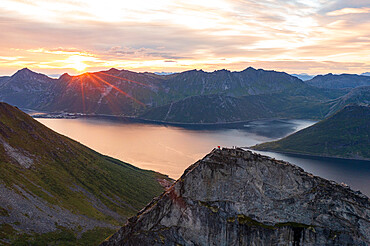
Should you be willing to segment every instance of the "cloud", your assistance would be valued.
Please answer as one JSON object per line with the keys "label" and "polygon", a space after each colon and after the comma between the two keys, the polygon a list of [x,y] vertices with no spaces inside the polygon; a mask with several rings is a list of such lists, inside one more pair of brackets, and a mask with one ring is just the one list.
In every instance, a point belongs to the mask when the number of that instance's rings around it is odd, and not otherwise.
{"label": "cloud", "polygon": [[[297,67],[292,61],[317,61],[319,65],[310,68],[324,71],[323,66],[327,66],[327,70],[336,68],[328,61],[339,62],[338,66],[345,70],[345,61],[350,61],[353,72],[365,72],[366,64],[370,64],[369,58],[364,55],[369,53],[370,23],[368,1],[358,0],[349,1],[341,0],[259,0],[191,0],[187,1],[173,0],[154,1],[150,0],[127,1],[123,0],[77,0],[58,0],[54,1],[40,0],[29,1],[19,0],[3,0],[0,9],[0,28],[2,32],[0,40],[0,73],[14,71],[26,65],[52,73],[63,73],[71,65],[76,57],[87,66],[87,70],[102,69],[113,66],[141,71],[179,71],[190,68],[217,69],[225,68],[242,70],[247,62],[269,66],[273,64],[278,67],[296,71]],[[304,72],[306,63],[297,62]]]}
{"label": "cloud", "polygon": [[333,12],[329,12],[325,15],[332,16],[339,16],[349,14],[363,14],[370,13],[370,8],[365,8],[366,7],[362,8],[344,8],[339,10],[331,11]]}

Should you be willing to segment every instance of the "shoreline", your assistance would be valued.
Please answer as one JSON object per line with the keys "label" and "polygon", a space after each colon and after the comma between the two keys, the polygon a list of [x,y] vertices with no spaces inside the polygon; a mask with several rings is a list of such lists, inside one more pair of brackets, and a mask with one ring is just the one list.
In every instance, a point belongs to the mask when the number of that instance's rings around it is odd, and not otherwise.
{"label": "shoreline", "polygon": [[263,150],[260,150],[252,148],[253,146],[249,147],[241,147],[239,148],[246,149],[253,151],[270,152],[272,152],[282,154],[295,155],[298,157],[302,156],[303,157],[312,157],[325,158],[329,158],[347,160],[366,161],[369,161],[370,163],[370,158],[352,158],[336,156],[321,155],[307,154],[294,152],[284,151],[279,151],[267,149]]}
{"label": "shoreline", "polygon": [[30,114],[30,109],[27,113],[34,118],[53,119],[75,119],[79,118],[96,119],[104,119],[118,122],[133,123],[137,123],[168,126],[181,127],[187,128],[191,127],[200,128],[230,128],[232,129],[244,127],[245,126],[241,124],[247,124],[251,122],[262,121],[275,121],[297,120],[316,121],[319,119],[315,119],[279,118],[280,117],[272,118],[264,118],[247,120],[239,121],[227,122],[205,123],[192,123],[172,122],[156,120],[152,120],[138,117],[134,116],[120,116],[116,115],[94,114],[72,113],[61,113],[39,112],[34,114]]}

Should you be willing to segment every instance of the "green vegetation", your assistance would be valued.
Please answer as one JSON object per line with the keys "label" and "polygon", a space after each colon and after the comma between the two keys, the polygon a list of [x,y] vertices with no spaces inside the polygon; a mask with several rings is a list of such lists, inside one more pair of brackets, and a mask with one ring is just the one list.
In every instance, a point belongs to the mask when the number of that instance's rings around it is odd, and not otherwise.
{"label": "green vegetation", "polygon": [[[6,152],[4,148],[0,148],[0,182],[22,196],[22,192],[14,188],[13,183],[30,193],[46,201],[51,205],[56,205],[68,210],[74,214],[83,215],[96,220],[109,223],[112,227],[120,225],[124,222],[126,218],[133,215],[156,196],[162,193],[163,189],[157,181],[158,178],[168,178],[164,175],[151,171],[143,170],[110,157],[102,155],[76,142],[49,129],[18,109],[4,103],[0,103],[0,140],[4,141],[19,153],[33,160],[31,167],[27,168]],[[93,231],[85,232],[81,238],[77,238],[75,232],[69,228],[61,231],[38,235],[39,234],[21,236],[17,234],[17,243],[32,241],[71,241],[73,246],[78,241],[101,240],[112,233],[112,229],[97,229],[99,233]],[[112,217],[97,208],[96,200],[105,207],[119,216]],[[7,208],[0,208],[0,216],[8,216]]]}
{"label": "green vegetation", "polygon": [[214,213],[216,213],[220,210],[219,209],[218,207],[214,205],[211,205],[207,202],[201,201],[197,202],[199,203],[199,205],[203,206],[209,209]]}
{"label": "green vegetation", "polygon": [[264,224],[253,219],[245,215],[241,214],[236,216],[238,217],[236,218],[239,224],[244,224],[250,226],[255,226],[262,227],[268,229],[275,229],[274,226]]}
{"label": "green vegetation", "polygon": [[10,239],[11,235],[15,234],[16,232],[16,230],[14,230],[13,226],[9,224],[5,223],[0,225],[0,239]]}
{"label": "green vegetation", "polygon": [[5,208],[0,207],[0,216],[9,216],[8,210],[4,209]]}
{"label": "green vegetation", "polygon": [[314,125],[293,134],[287,137],[277,141],[260,144],[252,147],[253,149],[260,150],[266,150],[300,154],[348,158],[361,159],[370,159],[370,106],[365,106],[352,105],[347,107],[330,117],[321,121]]}

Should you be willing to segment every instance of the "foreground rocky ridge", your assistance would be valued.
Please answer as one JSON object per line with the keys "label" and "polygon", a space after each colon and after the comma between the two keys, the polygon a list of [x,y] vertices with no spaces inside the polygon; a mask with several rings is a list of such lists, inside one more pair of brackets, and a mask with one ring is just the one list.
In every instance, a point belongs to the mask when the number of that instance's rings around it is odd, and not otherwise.
{"label": "foreground rocky ridge", "polygon": [[214,149],[211,153],[188,168],[177,182],[159,197],[155,199],[109,239],[102,243],[103,246],[118,245],[366,245],[370,243],[370,203],[369,198],[348,188],[305,172],[297,166],[281,161],[240,149],[224,149]]}

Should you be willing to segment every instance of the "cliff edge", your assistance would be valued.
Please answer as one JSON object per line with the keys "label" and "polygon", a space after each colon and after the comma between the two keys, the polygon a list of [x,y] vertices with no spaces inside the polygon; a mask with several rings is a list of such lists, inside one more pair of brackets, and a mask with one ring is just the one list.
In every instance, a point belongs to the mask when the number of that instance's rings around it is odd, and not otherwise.
{"label": "cliff edge", "polygon": [[155,199],[146,207],[135,216],[129,219],[128,223],[116,233],[100,245],[106,246],[117,245],[302,245],[368,245],[370,241],[370,201],[366,196],[334,182],[315,176],[292,164],[240,149],[224,149],[215,149],[209,154],[188,168],[177,182],[160,196]]}

